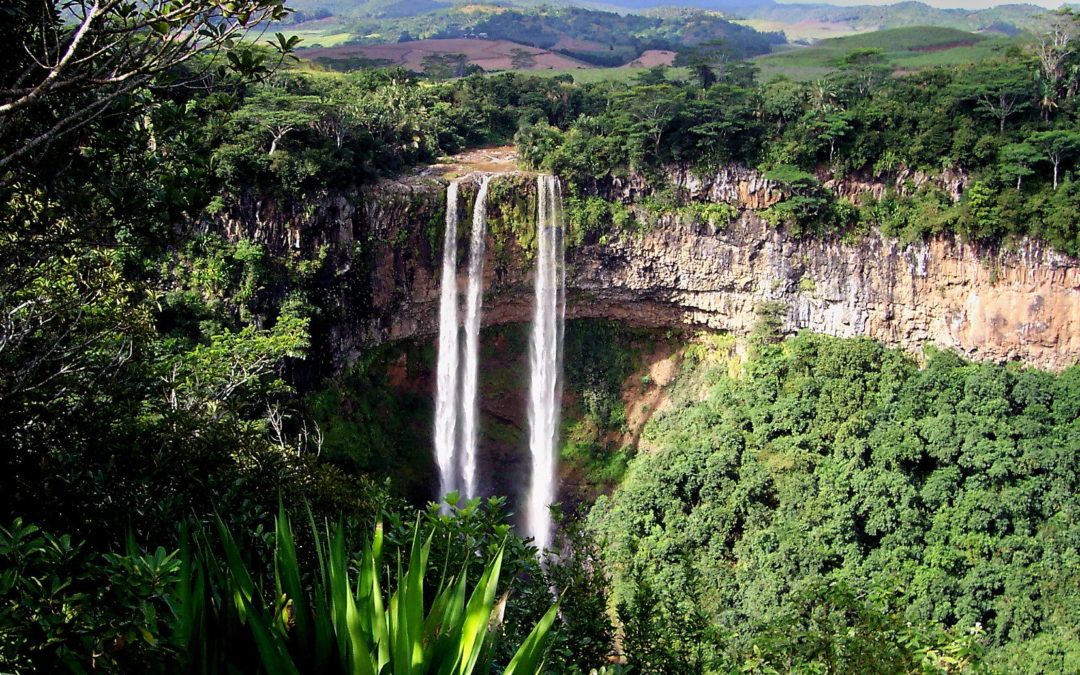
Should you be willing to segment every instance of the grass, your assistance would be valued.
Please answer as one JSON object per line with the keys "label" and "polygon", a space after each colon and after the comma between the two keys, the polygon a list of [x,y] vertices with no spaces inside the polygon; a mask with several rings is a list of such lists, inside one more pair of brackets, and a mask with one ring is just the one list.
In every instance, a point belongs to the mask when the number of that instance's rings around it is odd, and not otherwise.
{"label": "grass", "polygon": [[972,45],[941,51],[904,54],[898,60],[898,65],[903,68],[920,68],[963,64],[986,60],[1002,56],[1009,47],[1023,45],[1027,39],[1023,36],[992,38]]}
{"label": "grass", "polygon": [[355,38],[354,34],[346,32],[330,33],[315,31],[294,31],[290,34],[300,37],[302,39],[301,46],[310,48],[327,47],[334,47],[342,45]]}
{"label": "grass", "polygon": [[820,77],[830,71],[838,59],[854,49],[867,48],[879,48],[884,50],[889,64],[900,70],[912,70],[929,67],[955,65],[980,61],[1000,56],[1008,47],[1021,44],[1024,37],[1007,37],[993,38],[950,28],[930,27],[907,27],[823,40],[811,47],[789,50],[758,57],[755,62],[761,70],[762,79],[766,79],[775,74],[784,74],[793,79],[806,81]]}
{"label": "grass", "polygon": [[761,32],[784,32],[789,40],[816,40],[865,33],[872,29],[863,30],[846,24],[822,22],[790,23],[760,19],[735,20],[734,23],[750,27]]}

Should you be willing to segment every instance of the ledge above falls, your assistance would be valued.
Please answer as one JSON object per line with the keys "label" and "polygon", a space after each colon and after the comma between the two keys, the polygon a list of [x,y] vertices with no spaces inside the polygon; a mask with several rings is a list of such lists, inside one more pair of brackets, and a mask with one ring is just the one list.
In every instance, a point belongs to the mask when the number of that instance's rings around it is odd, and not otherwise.
{"label": "ledge above falls", "polygon": [[[747,335],[758,321],[758,309],[767,302],[780,309],[784,333],[805,330],[841,337],[865,336],[917,354],[926,344],[953,350],[978,361],[1016,362],[1057,371],[1080,361],[1080,262],[1029,239],[1007,249],[942,235],[907,245],[874,231],[858,239],[798,237],[768,225],[754,210],[775,201],[774,188],[755,171],[733,167],[708,180],[672,175],[673,183],[697,191],[696,199],[727,198],[739,208],[737,218],[721,227],[675,215],[661,216],[645,232],[614,233],[567,250],[567,317],[612,319],[636,325],[698,328]],[[219,221],[227,237],[259,240],[272,250],[325,251],[324,310],[314,342],[333,369],[345,366],[365,349],[392,340],[436,335],[445,187],[449,179],[462,180],[462,222],[467,228],[478,173],[497,173],[489,203],[491,222],[485,268],[484,325],[527,321],[531,318],[533,266],[529,244],[535,217],[535,174],[514,170],[512,162],[483,163],[490,150],[461,162],[360,188],[351,194],[327,194],[298,206],[250,198],[235,205]],[[608,197],[633,202],[648,190],[640,181],[617,183]],[[463,261],[467,237],[459,237],[459,261]]]}

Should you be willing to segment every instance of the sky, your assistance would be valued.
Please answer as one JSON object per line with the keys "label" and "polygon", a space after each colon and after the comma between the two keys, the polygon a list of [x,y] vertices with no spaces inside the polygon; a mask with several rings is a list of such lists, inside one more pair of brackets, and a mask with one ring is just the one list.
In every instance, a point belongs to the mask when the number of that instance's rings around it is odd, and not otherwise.
{"label": "sky", "polygon": [[[985,9],[1004,4],[1032,4],[1050,8],[1056,8],[1062,5],[1062,0],[1032,0],[1012,2],[1007,2],[987,0],[919,0],[926,4],[940,8]],[[815,2],[840,6],[865,5],[882,5],[895,4],[898,0],[776,0],[782,3],[811,4]]]}

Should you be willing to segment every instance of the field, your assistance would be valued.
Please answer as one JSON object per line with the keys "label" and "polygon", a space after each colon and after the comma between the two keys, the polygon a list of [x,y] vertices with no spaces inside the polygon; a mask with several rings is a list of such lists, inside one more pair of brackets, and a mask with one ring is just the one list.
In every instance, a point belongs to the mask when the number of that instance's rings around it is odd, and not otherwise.
{"label": "field", "polygon": [[793,23],[789,23],[760,19],[743,19],[734,22],[764,32],[783,32],[789,41],[815,41],[829,38],[849,36],[869,32],[873,30],[872,28],[858,28],[846,23],[819,21],[807,19]]}
{"label": "field", "polygon": [[452,54],[464,54],[468,63],[478,65],[487,70],[506,70],[514,68],[513,58],[522,51],[527,52],[532,62],[529,66],[516,68],[524,70],[545,70],[554,69],[574,71],[592,66],[576,59],[549,51],[504,40],[460,39],[434,39],[368,46],[353,45],[303,50],[301,57],[316,60],[324,58],[337,59],[360,57],[387,62],[421,72],[425,57]]}
{"label": "field", "polygon": [[666,50],[646,50],[636,59],[625,65],[625,67],[632,68],[648,68],[660,65],[667,66],[672,66],[678,52]]}
{"label": "field", "polygon": [[[344,45],[347,34],[333,31],[337,28],[331,19],[300,24],[309,30],[305,40],[322,46],[303,50],[301,56],[310,60],[362,58],[422,71],[424,59],[432,55],[465,54],[467,63],[478,65],[488,71],[516,70],[555,75],[569,72],[578,83],[630,81],[643,70],[656,65],[670,65],[676,52],[650,50],[621,68],[596,67],[572,57],[506,40],[459,39],[430,39],[380,45]],[[941,27],[909,27],[823,39],[811,46],[789,48],[753,59],[763,81],[779,73],[800,81],[809,81],[823,76],[833,69],[838,60],[853,49],[878,48],[885,50],[888,63],[898,72],[981,61],[999,56],[1009,47],[1023,43],[1024,37],[989,36]],[[680,79],[688,76],[684,68],[671,68],[668,72],[670,78]],[[567,38],[562,47],[592,47],[590,43],[572,41]],[[523,65],[523,52],[528,54]]]}
{"label": "field", "polygon": [[776,74],[783,74],[797,80],[810,80],[822,76],[834,67],[837,60],[852,50],[862,48],[879,48],[885,51],[888,63],[898,70],[913,70],[922,68],[974,62],[996,57],[1011,45],[1019,44],[1023,38],[1015,37],[992,37],[953,29],[936,27],[908,27],[822,40],[811,47],[799,48],[758,57],[753,61],[759,66],[763,79]]}
{"label": "field", "polygon": [[285,32],[289,35],[295,35],[301,39],[300,45],[305,48],[314,47],[333,47],[341,45],[355,37],[352,33],[348,32],[343,22],[335,17],[328,17],[322,19],[307,21],[290,25]]}

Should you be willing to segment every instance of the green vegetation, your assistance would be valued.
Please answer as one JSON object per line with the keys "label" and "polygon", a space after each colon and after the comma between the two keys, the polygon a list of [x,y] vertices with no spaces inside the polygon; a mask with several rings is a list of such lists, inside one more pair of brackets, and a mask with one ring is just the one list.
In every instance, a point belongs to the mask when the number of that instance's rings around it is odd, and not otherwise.
{"label": "green vegetation", "polygon": [[[534,553],[502,523],[501,501],[465,504],[443,517],[433,508],[408,521],[394,511],[368,535],[351,520],[331,526],[306,518],[308,525],[295,532],[283,506],[269,528],[239,536],[218,516],[208,525],[193,524],[183,532],[179,550],[141,551],[130,538],[121,553],[96,554],[68,536],[56,537],[20,520],[0,529],[0,558],[3,562],[0,659],[18,672],[222,672],[313,673],[378,672],[388,662],[393,672],[489,672],[491,662],[501,664],[500,672],[535,673],[552,638],[551,626],[589,622],[578,629],[592,636],[603,630],[604,619],[595,615],[594,585],[578,561],[541,570]],[[550,603],[552,583],[579,594],[586,602]],[[566,665],[565,655],[554,654],[549,663]],[[369,540],[362,548],[355,546],[361,536]]]}
{"label": "green vegetation", "polygon": [[[788,226],[796,233],[860,233],[873,226],[909,239],[936,232],[953,232],[967,238],[1000,241],[1029,234],[1071,255],[1079,251],[1073,172],[1078,156],[1076,79],[1071,73],[1079,31],[1074,17],[1067,14],[1049,18],[1045,33],[1023,50],[1011,47],[992,60],[895,76],[887,52],[873,46],[877,37],[842,38],[823,49],[832,66],[824,76],[805,84],[780,76],[761,82],[747,65],[698,56],[688,81],[667,80],[661,68],[644,72],[633,85],[591,90],[608,101],[600,113],[580,115],[567,127],[541,120],[524,120],[516,139],[525,163],[568,178],[582,198],[569,212],[594,239],[606,235],[594,225],[602,209],[588,200],[609,195],[615,182],[633,173],[661,186],[669,169],[682,166],[705,178],[731,163],[758,167],[782,189],[784,199],[763,213],[772,224]],[[865,193],[848,203],[823,186],[828,179],[880,180],[887,189],[883,200]],[[885,33],[896,48],[953,40],[957,32],[907,29]],[[946,186],[931,179],[919,189],[895,181],[897,175],[917,170],[934,177],[950,170],[962,178],[951,190],[967,189],[958,200],[947,195]],[[668,187],[672,193],[667,212],[693,206],[691,199]]]}
{"label": "green vegetation", "polygon": [[510,178],[504,177],[492,182],[489,193],[488,226],[491,235],[494,255],[499,262],[504,265],[512,264],[519,257],[527,263],[532,261],[536,248],[536,215],[535,179],[523,176],[515,176]]}
{"label": "green vegetation", "polygon": [[[306,574],[299,561],[292,528],[283,508],[274,525],[274,587],[271,595],[254,578],[232,533],[218,520],[216,541],[203,533],[194,549],[185,546],[179,583],[178,625],[183,664],[200,672],[247,669],[256,661],[268,673],[380,673],[447,673],[453,675],[490,671],[495,655],[494,639],[502,629],[502,608],[495,605],[507,544],[504,538],[469,592],[466,572],[476,563],[466,560],[457,576],[443,573],[434,589],[424,589],[435,531],[422,540],[419,521],[413,530],[405,568],[397,559],[395,591],[387,598],[379,580],[392,572],[383,561],[385,537],[381,523],[359,556],[347,554],[344,530],[339,524],[331,535],[312,524],[312,544],[319,564],[315,574]],[[503,668],[504,673],[535,673],[540,666],[547,636],[560,603],[554,603]],[[266,596],[276,598],[269,606],[263,600]]]}
{"label": "green vegetation", "polygon": [[[649,71],[651,68],[637,67],[619,67],[617,68],[596,68],[565,70],[553,69],[532,71],[528,73],[539,77],[568,78],[578,84],[631,83]],[[689,70],[682,68],[670,68],[665,72],[673,79],[683,79],[688,76]]]}
{"label": "green vegetation", "polygon": [[[468,147],[518,141],[524,162],[563,176],[571,245],[638,233],[664,219],[715,232],[739,215],[738,204],[693,200],[665,180],[673,167],[703,175],[736,165],[757,167],[783,197],[761,215],[798,235],[857,235],[872,226],[908,239],[944,232],[1000,243],[1030,235],[1068,253],[1080,251],[1075,17],[1054,15],[1055,36],[978,63],[895,76],[886,54],[868,45],[838,53],[829,75],[809,84],[757,77],[753,66],[734,57],[760,52],[776,39],[737,29],[713,13],[669,11],[620,17],[581,10],[476,10],[468,29],[516,31],[535,41],[594,40],[612,59],[662,44],[680,44],[686,71],[645,68],[627,82],[576,83],[564,76],[455,75],[461,59],[432,61],[428,78],[394,68],[345,73],[276,68],[297,44],[281,33],[261,47],[237,40],[255,23],[287,12],[278,1],[72,4],[69,9],[24,1],[0,13],[11,56],[0,72],[0,473],[0,670],[18,672],[482,672],[625,673],[609,660],[617,635],[632,672],[962,672],[988,668],[1067,673],[1078,668],[1077,446],[1080,370],[1055,375],[928,354],[926,367],[864,340],[779,339],[783,305],[762,303],[745,365],[726,336],[687,346],[685,371],[644,434],[651,453],[633,457],[624,395],[651,384],[632,375],[659,338],[608,322],[571,322],[566,333],[565,465],[585,495],[611,490],[583,519],[559,514],[558,557],[542,567],[532,546],[512,533],[503,499],[453,503],[445,515],[431,503],[429,344],[400,343],[364,350],[387,317],[375,299],[399,296],[400,268],[437,270],[443,211],[407,184],[375,205],[366,184]],[[530,257],[535,237],[530,178],[495,183],[490,220],[496,276]],[[489,330],[482,383],[508,399],[524,378],[514,364],[528,340],[521,326]],[[843,201],[826,185],[850,176],[886,182],[885,190]],[[513,452],[522,427],[504,419],[484,433]],[[376,208],[417,226],[409,230],[352,216]],[[420,0],[391,9],[375,1],[363,7],[404,14],[439,8]],[[447,14],[422,19],[448,32]],[[899,177],[928,174],[918,189]],[[712,42],[719,30],[733,53]]]}
{"label": "green vegetation", "polygon": [[[1021,663],[1020,672],[1067,672],[1076,666],[1078,596],[1072,583],[1080,572],[1077,556],[1075,438],[1080,400],[1080,370],[1073,368],[1057,376],[1035,371],[967,363],[948,353],[932,353],[921,371],[905,356],[865,340],[844,340],[804,335],[779,344],[761,345],[739,379],[731,379],[726,361],[689,361],[667,411],[655,415],[644,435],[659,451],[632,459],[625,483],[612,497],[599,500],[589,518],[603,541],[606,567],[614,572],[614,596],[627,629],[626,647],[631,663],[645,672],[690,672],[669,664],[697,664],[708,673],[729,664],[757,664],[755,672],[813,672],[813,663],[827,672],[961,672],[981,660],[975,646],[985,644],[987,664]],[[648,628],[636,636],[630,629],[648,614]]]}
{"label": "green vegetation", "polygon": [[[107,4],[107,14],[87,17],[82,39],[66,20],[24,3],[0,25],[21,60],[0,68],[0,411],[8,427],[0,448],[0,491],[4,496],[0,559],[0,670],[22,672],[178,672],[194,649],[214,668],[233,658],[246,671],[272,650],[308,648],[292,643],[298,592],[287,590],[292,605],[280,605],[271,545],[280,500],[294,522],[339,520],[348,542],[364,541],[380,513],[395,546],[419,513],[427,530],[456,531],[431,555],[444,565],[431,576],[496,555],[489,542],[506,542],[499,593],[520,585],[528,590],[505,602],[504,647],[526,642],[529,628],[552,607],[551,588],[576,584],[588,574],[554,565],[546,577],[526,543],[510,536],[503,509],[466,505],[454,519],[425,511],[427,491],[415,487],[430,457],[413,437],[407,453],[393,446],[417,428],[383,426],[385,391],[373,387],[351,400],[346,386],[326,381],[327,324],[371,312],[371,287],[366,270],[373,249],[422,246],[424,232],[391,243],[359,230],[342,246],[294,246],[290,230],[224,232],[221,222],[260,203],[287,210],[292,234],[317,218],[318,198],[286,205],[286,199],[347,189],[339,205],[356,207],[359,183],[482,137],[511,136],[516,128],[515,106],[483,96],[451,109],[449,98],[471,91],[458,85],[428,89],[401,71],[340,75],[269,71],[280,52],[243,44],[211,59],[183,36],[201,29],[207,45],[228,47],[247,20],[214,3],[170,4],[193,18],[143,30],[140,22],[168,9],[157,3]],[[297,535],[304,591],[317,594],[346,578],[338,572],[317,583],[317,535]],[[237,538],[226,565],[187,541],[214,520]],[[563,615],[589,619],[576,633],[594,636],[607,622],[588,613],[605,603],[592,599]],[[550,662],[568,672],[579,659],[573,631],[567,631]],[[366,363],[344,377],[371,382],[386,364]],[[394,415],[422,415],[422,406],[394,397]],[[254,11],[281,12],[280,3],[238,3],[236,11]],[[328,262],[354,265],[360,275],[337,279]],[[474,91],[498,92],[501,81],[477,77]],[[267,671],[288,670],[288,660],[267,659]],[[194,596],[203,596],[202,619],[190,612]],[[414,497],[414,506],[395,500],[390,492]],[[512,657],[496,648],[495,661],[506,665]],[[121,79],[98,86],[84,84],[114,75]],[[50,69],[67,49],[73,58]]]}
{"label": "green vegetation", "polygon": [[609,491],[621,482],[633,450],[632,446],[621,447],[616,439],[622,437],[628,430],[623,392],[629,377],[641,366],[639,354],[650,351],[659,337],[652,331],[630,328],[617,322],[579,319],[567,323],[564,349],[565,387],[575,403],[564,412],[563,421],[561,459],[567,471],[578,477],[578,489],[590,497]]}
{"label": "green vegetation", "polygon": [[372,349],[339,376],[324,382],[322,388],[306,396],[305,417],[311,420],[313,430],[318,430],[321,454],[324,460],[350,474],[377,475],[392,478],[392,492],[419,504],[432,498],[430,477],[435,470],[432,457],[427,447],[433,417],[432,404],[429,394],[393,388],[389,371],[394,364],[405,363],[399,379],[412,381],[420,371],[432,369],[434,356],[430,345],[421,346],[405,343]]}

